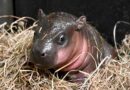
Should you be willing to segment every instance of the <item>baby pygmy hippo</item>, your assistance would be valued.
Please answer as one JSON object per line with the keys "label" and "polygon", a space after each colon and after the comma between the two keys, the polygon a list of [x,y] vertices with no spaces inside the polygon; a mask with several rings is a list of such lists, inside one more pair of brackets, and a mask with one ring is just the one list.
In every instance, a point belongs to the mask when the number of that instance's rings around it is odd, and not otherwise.
{"label": "baby pygmy hippo", "polygon": [[[66,72],[73,70],[80,70],[88,73],[92,72],[101,61],[103,59],[107,56],[110,56],[115,57],[115,52],[114,48],[105,41],[100,35],[95,28],[90,25],[86,20],[86,16],[82,16],[78,18],[76,16],[63,12],[55,12],[48,15],[45,15],[41,9],[39,10],[38,19],[38,25],[35,30],[33,42],[32,51],[31,53],[32,61],[35,65],[41,68],[47,69],[51,69],[52,68],[56,70],[60,68],[61,68],[61,71]],[[84,80],[85,75],[83,75],[77,71],[78,72],[70,73],[70,80],[76,82],[79,80],[82,81]]]}

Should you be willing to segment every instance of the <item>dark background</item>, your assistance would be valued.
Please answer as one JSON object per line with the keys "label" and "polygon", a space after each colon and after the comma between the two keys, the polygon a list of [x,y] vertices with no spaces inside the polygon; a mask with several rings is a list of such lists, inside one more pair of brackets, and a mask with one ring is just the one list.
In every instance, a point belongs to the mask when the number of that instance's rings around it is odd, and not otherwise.
{"label": "dark background", "polygon": [[[61,11],[67,12],[75,15],[78,17],[82,15],[84,15],[86,16],[88,21],[94,26],[95,26],[105,39],[109,40],[107,41],[113,44],[113,29],[116,22],[120,20],[130,22],[130,0],[13,0],[14,11],[14,15],[19,16],[30,16],[35,18],[37,17],[37,13],[39,8],[42,8],[45,13],[47,14],[52,12]],[[117,34],[117,42],[118,40],[119,44],[124,37],[126,33],[130,33],[130,26],[125,24],[120,24],[118,27],[116,34]]]}

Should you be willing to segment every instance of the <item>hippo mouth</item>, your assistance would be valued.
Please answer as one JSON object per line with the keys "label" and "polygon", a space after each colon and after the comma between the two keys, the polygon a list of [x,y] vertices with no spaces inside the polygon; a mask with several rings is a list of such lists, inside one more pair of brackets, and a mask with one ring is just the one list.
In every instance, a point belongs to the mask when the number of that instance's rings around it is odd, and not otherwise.
{"label": "hippo mouth", "polygon": [[35,54],[38,53],[33,51],[33,49],[30,54],[30,58],[31,56],[30,61],[30,62],[37,66],[38,68],[43,69],[48,69],[53,68],[55,64],[52,62],[56,60],[53,60],[53,57],[49,58],[46,60],[45,60],[39,56]]}
{"label": "hippo mouth", "polygon": [[[65,71],[75,70],[80,69],[80,67],[82,64],[86,59],[81,59],[83,58],[85,58],[83,57],[87,54],[86,53],[82,53],[80,54],[75,56],[73,59],[67,61],[71,61],[63,64],[65,65],[60,66],[58,69],[58,70]],[[87,56],[86,55],[86,57],[87,57]]]}

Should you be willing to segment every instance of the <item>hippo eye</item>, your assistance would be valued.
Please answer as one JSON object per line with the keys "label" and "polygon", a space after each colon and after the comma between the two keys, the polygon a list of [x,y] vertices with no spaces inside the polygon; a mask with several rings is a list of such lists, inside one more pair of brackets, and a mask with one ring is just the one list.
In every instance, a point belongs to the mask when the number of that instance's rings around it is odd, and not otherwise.
{"label": "hippo eye", "polygon": [[65,35],[63,34],[59,35],[59,37],[58,44],[63,45],[65,43],[66,39]]}

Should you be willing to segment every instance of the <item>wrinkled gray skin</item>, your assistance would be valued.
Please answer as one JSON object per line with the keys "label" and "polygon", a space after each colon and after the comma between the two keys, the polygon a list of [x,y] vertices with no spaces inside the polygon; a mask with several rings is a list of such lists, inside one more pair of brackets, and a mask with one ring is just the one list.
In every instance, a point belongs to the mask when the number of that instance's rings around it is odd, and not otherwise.
{"label": "wrinkled gray skin", "polygon": [[[93,48],[91,49],[91,53],[95,59],[96,60],[96,64],[93,59],[92,61],[93,58],[90,58],[91,61],[90,62],[89,64],[90,68],[86,68],[87,66],[88,65],[81,67],[75,69],[77,70],[81,70],[89,73],[95,70],[97,64],[99,64],[104,57],[109,56],[115,57],[116,55],[115,51],[112,46],[107,43],[107,42],[103,40],[99,33],[90,25],[86,22],[86,17],[84,16],[80,16],[82,17],[78,18],[70,14],[62,12],[52,13],[48,15],[45,15],[42,10],[39,10],[38,20],[38,25],[35,30],[34,36],[32,49],[31,56],[32,59],[31,60],[35,65],[41,68],[48,69],[52,68],[57,69],[61,67],[57,67],[56,63],[55,63],[57,59],[57,54],[60,49],[63,48],[67,47],[71,42],[72,37],[74,32],[80,32],[87,42],[90,42],[90,44]],[[79,72],[75,72],[75,73],[70,74],[70,81],[77,82],[78,82],[78,80],[82,82],[85,79],[82,79],[86,76],[80,74]]]}

